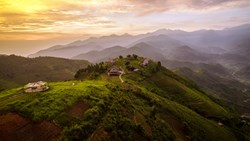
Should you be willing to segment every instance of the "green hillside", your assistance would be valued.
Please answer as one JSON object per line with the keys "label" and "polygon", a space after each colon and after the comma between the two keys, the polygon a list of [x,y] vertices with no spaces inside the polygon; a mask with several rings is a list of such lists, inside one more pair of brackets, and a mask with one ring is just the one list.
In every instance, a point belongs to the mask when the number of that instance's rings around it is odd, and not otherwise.
{"label": "green hillside", "polygon": [[[125,58],[121,57],[114,59],[114,62],[106,62],[94,65],[91,65],[84,69],[80,69],[75,76],[76,80],[60,82],[52,82],[48,84],[49,90],[44,92],[32,93],[24,93],[23,87],[0,92],[0,118],[1,126],[6,128],[6,130],[0,130],[0,138],[7,139],[17,138],[21,140],[46,138],[46,140],[86,140],[90,141],[109,140],[131,141],[135,140],[178,141],[222,141],[249,140],[249,126],[246,122],[242,122],[238,116],[224,107],[213,101],[195,84],[181,77],[161,66],[160,62],[149,61],[146,67],[140,65],[145,59],[134,55]],[[119,76],[108,76],[107,73],[114,65],[125,73]],[[27,120],[30,126],[21,127],[20,119]],[[44,126],[48,127],[46,131],[51,130],[50,136],[40,136],[45,134]],[[35,134],[30,135],[27,131],[30,131],[30,127],[37,129]],[[12,123],[14,127],[8,127]],[[12,121],[18,117],[19,120]]]}
{"label": "green hillside", "polygon": [[207,69],[201,66],[200,68],[193,68],[193,70],[192,70],[188,68],[180,68],[174,69],[174,73],[175,72],[192,80],[195,82],[209,94],[217,98],[222,100],[227,103],[231,107],[235,109],[240,113],[242,114],[250,112],[250,105],[246,100],[250,99],[249,93],[250,86],[241,82],[236,79],[232,79],[229,73],[221,71],[218,70],[219,67],[215,66],[218,69],[213,71],[212,69]]}
{"label": "green hillside", "polygon": [[31,82],[43,80],[44,81],[61,81],[65,80],[72,79],[75,73],[78,69],[86,67],[89,63],[87,61],[71,60],[59,58],[49,57],[28,58],[12,55],[8,56],[2,55],[0,55],[0,91],[4,89],[12,88],[24,85],[25,84]]}

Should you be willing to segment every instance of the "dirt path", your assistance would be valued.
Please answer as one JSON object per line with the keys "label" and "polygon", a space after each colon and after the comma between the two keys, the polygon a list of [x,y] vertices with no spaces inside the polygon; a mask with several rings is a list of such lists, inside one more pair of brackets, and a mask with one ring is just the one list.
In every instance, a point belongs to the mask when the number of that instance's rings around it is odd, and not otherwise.
{"label": "dirt path", "polygon": [[124,70],[120,67],[120,68],[122,71],[122,72],[119,76],[119,78],[122,84],[123,82],[124,84],[124,79],[123,81],[122,76],[124,74]]}

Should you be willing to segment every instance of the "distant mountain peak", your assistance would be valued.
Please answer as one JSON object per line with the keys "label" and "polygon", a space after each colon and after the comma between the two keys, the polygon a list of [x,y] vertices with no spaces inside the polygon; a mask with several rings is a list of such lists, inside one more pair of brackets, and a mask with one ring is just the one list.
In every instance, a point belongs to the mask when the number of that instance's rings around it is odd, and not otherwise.
{"label": "distant mountain peak", "polygon": [[233,30],[231,29],[235,30],[234,29],[238,30],[243,29],[249,29],[250,27],[250,23],[246,23],[248,24],[245,24],[233,27],[225,28],[223,29],[226,30]]}
{"label": "distant mountain peak", "polygon": [[159,32],[172,31],[170,29],[162,28],[157,30],[154,32]]}
{"label": "distant mountain peak", "polygon": [[136,44],[132,47],[139,47],[148,46],[146,47],[150,46],[150,45],[144,42],[141,42]]}
{"label": "distant mountain peak", "polygon": [[156,36],[159,37],[165,37],[169,38],[169,36],[164,34],[160,34]]}
{"label": "distant mountain peak", "polygon": [[181,49],[185,49],[192,50],[194,49],[186,45],[178,47]]}
{"label": "distant mountain peak", "polygon": [[171,34],[175,34],[184,33],[186,32],[178,29],[175,30],[162,28],[163,29],[159,29],[153,32],[153,34],[164,34],[162,35]]}
{"label": "distant mountain peak", "polygon": [[114,34],[112,34],[108,37],[118,37],[120,35]]}
{"label": "distant mountain peak", "polygon": [[129,34],[127,34],[129,33],[125,33],[120,36],[133,36]]}

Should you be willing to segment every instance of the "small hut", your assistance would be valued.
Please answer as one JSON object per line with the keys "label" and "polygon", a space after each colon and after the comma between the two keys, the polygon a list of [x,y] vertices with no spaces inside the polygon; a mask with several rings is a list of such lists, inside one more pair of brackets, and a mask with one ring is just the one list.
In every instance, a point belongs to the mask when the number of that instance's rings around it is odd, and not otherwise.
{"label": "small hut", "polygon": [[118,75],[122,74],[122,70],[121,69],[116,67],[112,67],[108,72],[108,76],[120,76]]}
{"label": "small hut", "polygon": [[26,85],[25,86],[25,92],[29,93],[36,92],[40,92],[48,90],[49,88],[50,87],[46,86],[47,82],[42,81],[38,81],[38,82],[29,83]]}

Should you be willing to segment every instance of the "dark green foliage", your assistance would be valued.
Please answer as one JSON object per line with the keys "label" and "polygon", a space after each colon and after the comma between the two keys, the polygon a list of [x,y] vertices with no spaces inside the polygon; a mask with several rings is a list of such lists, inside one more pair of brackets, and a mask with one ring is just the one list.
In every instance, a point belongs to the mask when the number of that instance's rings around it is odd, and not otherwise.
{"label": "dark green foliage", "polygon": [[131,62],[126,62],[125,64],[127,67],[130,63]]}
{"label": "dark green foliage", "polygon": [[77,79],[86,79],[86,78],[90,79],[94,79],[101,74],[107,71],[107,67],[104,63],[101,63],[93,65],[88,65],[87,68],[81,69],[76,72],[75,77]]}
{"label": "dark green foliage", "polygon": [[89,63],[89,62],[82,60],[72,60],[59,58],[49,57],[28,58],[12,55],[8,56],[0,56],[0,91],[8,88],[12,88],[21,86],[30,82],[41,81],[41,80],[46,81],[62,81],[67,80],[75,78],[74,77],[75,72],[81,68],[85,68]]}
{"label": "dark green foliage", "polygon": [[159,68],[160,66],[161,68],[161,62],[159,61],[157,63]]}
{"label": "dark green foliage", "polygon": [[133,59],[137,59],[138,57],[139,56],[135,54],[131,55],[135,58]]}
{"label": "dark green foliage", "polygon": [[126,68],[128,71],[132,71],[136,68],[131,65],[127,65]]}

